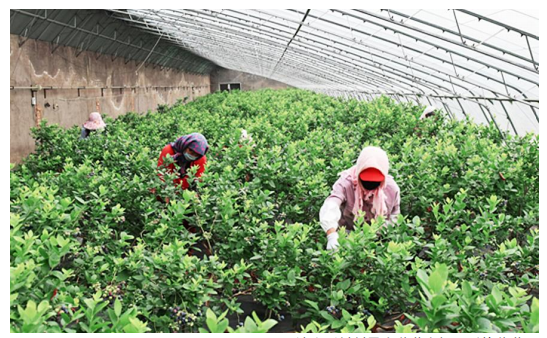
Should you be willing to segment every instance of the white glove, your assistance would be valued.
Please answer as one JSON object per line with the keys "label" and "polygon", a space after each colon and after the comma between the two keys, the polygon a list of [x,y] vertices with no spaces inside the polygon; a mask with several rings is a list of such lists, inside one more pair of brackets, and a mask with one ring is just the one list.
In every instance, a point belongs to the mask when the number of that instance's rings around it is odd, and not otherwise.
{"label": "white glove", "polygon": [[398,219],[398,215],[391,215],[386,221],[385,220],[384,227],[388,228],[387,227],[391,226],[396,223]]}
{"label": "white glove", "polygon": [[341,217],[340,205],[341,204],[337,203],[338,199],[327,199],[324,203],[320,210],[319,218],[321,226],[326,233],[330,228],[338,229],[338,223]]}
{"label": "white glove", "polygon": [[327,236],[327,239],[328,241],[326,249],[329,250],[336,249],[339,245],[338,240],[339,236],[337,232],[334,232]]}

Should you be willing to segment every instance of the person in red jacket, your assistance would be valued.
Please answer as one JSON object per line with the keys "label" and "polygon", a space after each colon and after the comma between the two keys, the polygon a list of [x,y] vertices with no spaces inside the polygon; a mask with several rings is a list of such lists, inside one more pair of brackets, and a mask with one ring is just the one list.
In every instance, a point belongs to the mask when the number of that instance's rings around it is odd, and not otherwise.
{"label": "person in red jacket", "polygon": [[[158,161],[158,168],[163,167],[167,168],[167,172],[174,173],[176,168],[174,163],[164,166],[164,159],[169,153],[178,167],[179,177],[174,180],[175,185],[180,186],[184,190],[188,188],[189,184],[187,181],[187,171],[190,167],[199,166],[195,177],[200,177],[205,170],[205,165],[207,161],[206,154],[209,149],[206,138],[201,133],[193,133],[191,134],[182,136],[175,141],[168,144],[163,148]],[[163,180],[163,175],[159,173],[160,178]]]}

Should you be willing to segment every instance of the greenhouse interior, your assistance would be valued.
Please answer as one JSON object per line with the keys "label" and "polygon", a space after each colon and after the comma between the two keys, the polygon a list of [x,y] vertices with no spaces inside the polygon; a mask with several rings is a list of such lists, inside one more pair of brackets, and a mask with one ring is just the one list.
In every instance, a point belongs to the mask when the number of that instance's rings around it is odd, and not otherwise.
{"label": "greenhouse interior", "polygon": [[405,334],[436,333],[539,333],[539,12],[530,10],[260,9],[10,9],[10,332],[105,333],[382,333]]}

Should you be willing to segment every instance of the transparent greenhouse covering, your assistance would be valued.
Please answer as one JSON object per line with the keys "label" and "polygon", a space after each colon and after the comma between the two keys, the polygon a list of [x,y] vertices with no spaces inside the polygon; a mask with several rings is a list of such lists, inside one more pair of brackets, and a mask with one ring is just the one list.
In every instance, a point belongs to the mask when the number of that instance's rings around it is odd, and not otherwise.
{"label": "transparent greenhouse covering", "polygon": [[494,121],[500,130],[507,130],[520,135],[528,131],[539,132],[539,21],[532,11],[502,10],[360,10],[315,10],[181,10],[110,10],[116,17],[180,46],[222,67],[250,73],[274,79],[293,86],[337,96],[369,100],[380,95],[387,95],[400,102],[415,102],[445,110],[453,118],[473,117],[477,122],[487,123]]}

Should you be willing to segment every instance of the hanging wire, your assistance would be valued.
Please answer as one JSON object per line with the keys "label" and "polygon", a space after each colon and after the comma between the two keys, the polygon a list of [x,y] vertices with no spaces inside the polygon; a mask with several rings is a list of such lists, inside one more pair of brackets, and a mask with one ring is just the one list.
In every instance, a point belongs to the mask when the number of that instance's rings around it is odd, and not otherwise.
{"label": "hanging wire", "polygon": [[292,42],[298,34],[308,15],[310,11],[308,8],[301,22],[295,32],[293,36],[287,44],[281,56],[275,65],[269,77],[271,77],[275,72],[280,62],[283,58],[287,50]]}
{"label": "hanging wire", "polygon": [[151,55],[160,41],[162,37],[162,35],[160,35],[157,40],[156,42],[145,59],[143,61],[137,68],[135,71],[135,73],[139,73],[138,72],[143,65],[144,65]]}

